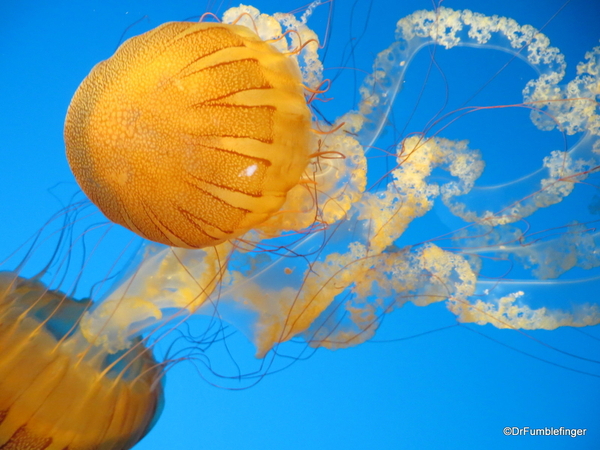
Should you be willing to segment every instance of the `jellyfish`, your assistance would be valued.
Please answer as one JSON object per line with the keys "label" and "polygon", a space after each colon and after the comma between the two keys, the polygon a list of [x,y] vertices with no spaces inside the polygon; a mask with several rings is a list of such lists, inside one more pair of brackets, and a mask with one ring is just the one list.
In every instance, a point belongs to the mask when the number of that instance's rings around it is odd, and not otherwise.
{"label": "jellyfish", "polygon": [[162,402],[161,368],[143,345],[137,345],[121,354],[104,352],[93,346],[76,330],[77,321],[89,304],[84,301],[76,301],[59,292],[50,290],[42,283],[34,279],[25,279],[3,271],[0,286],[0,338],[2,349],[2,390],[2,411],[0,427],[3,448],[130,448],[146,434],[159,415]]}
{"label": "jellyfish", "polygon": [[[577,288],[584,273],[592,274],[586,286],[593,286],[595,236],[591,220],[578,223],[561,220],[563,213],[550,213],[557,221],[542,216],[541,228],[535,217],[562,205],[589,183],[593,186],[594,134],[585,128],[593,123],[593,115],[579,124],[573,122],[572,106],[595,113],[588,100],[593,92],[594,52],[581,66],[581,71],[565,91],[551,74],[560,73],[560,57],[550,58],[543,48],[529,45],[531,52],[515,50],[499,33],[486,37],[485,29],[468,28],[466,21],[477,19],[498,27],[498,19],[444,10],[437,13],[412,14],[400,24],[401,37],[385,51],[362,87],[358,108],[341,119],[345,127],[324,136],[321,145],[338,150],[345,158],[320,160],[310,165],[321,200],[310,203],[301,196],[308,191],[304,185],[296,198],[290,190],[288,199],[300,199],[300,205],[308,205],[308,221],[290,225],[290,214],[276,214],[272,222],[256,226],[245,239],[191,252],[148,245],[138,255],[138,263],[107,296],[104,303],[84,316],[81,323],[90,340],[102,340],[113,351],[136,344],[126,326],[111,327],[106,317],[132,317],[132,310],[146,312],[146,318],[164,317],[175,308],[179,318],[195,311],[214,317],[216,307],[221,319],[238,327],[254,342],[259,356],[266,359],[298,341],[317,347],[335,348],[356,346],[359,352],[380,335],[390,318],[424,305],[423,311],[442,304],[464,323],[479,323],[478,327],[533,328],[594,324],[597,316],[592,298],[578,301],[574,309],[538,308],[526,291],[536,291],[543,307],[550,303],[549,294]],[[534,121],[543,128],[559,127],[571,151],[543,152],[533,177],[520,177],[521,184],[505,183],[507,203],[493,204],[499,190],[477,190],[475,182],[482,169],[480,153],[446,122],[466,122],[485,113],[483,107],[460,111],[437,128],[401,139],[407,133],[399,129],[398,109],[392,103],[395,93],[404,94],[414,57],[411,52],[422,43],[428,61],[442,61],[445,46],[450,48],[459,38],[466,47],[501,48],[520,59],[540,57],[541,62],[531,63],[540,76],[530,75],[538,84],[527,84],[529,98],[512,101],[502,100],[494,105],[515,105],[515,111],[533,113]],[[394,158],[390,166],[370,175],[378,151]],[[548,280],[567,274],[565,282],[526,283],[518,279],[518,274]],[[447,236],[433,234],[434,221],[447,222],[455,231]],[[394,149],[383,151],[381,131],[393,135]],[[424,227],[426,236],[407,244],[412,228]],[[431,23],[444,23],[444,32],[432,36]],[[529,36],[520,27],[513,34],[529,43]],[[402,364],[399,360],[394,372],[403,383]],[[572,132],[584,137],[576,144],[569,140]],[[331,172],[340,174],[330,186],[326,183]],[[424,223],[419,217],[426,217],[431,210],[436,218]],[[555,101],[546,103],[549,92],[558,96]],[[298,215],[299,206],[282,209]],[[128,324],[129,329],[138,329],[143,321]],[[293,230],[292,235],[280,236],[282,230]],[[469,36],[451,34],[460,29]],[[426,384],[421,384],[421,394],[426,395]],[[435,203],[453,214],[443,213]],[[369,173],[360,175],[368,165]]]}
{"label": "jellyfish", "polygon": [[[130,323],[134,328],[145,300],[148,317],[156,316],[156,308],[182,308],[194,313],[208,305],[232,303],[232,308],[256,316],[247,331],[261,358],[276,345],[300,335],[311,345],[337,348],[360,344],[374,335],[383,314],[404,305],[404,296],[420,306],[444,300],[460,321],[523,329],[553,329],[563,326],[582,327],[599,324],[600,312],[594,302],[567,311],[532,307],[519,301],[525,294],[521,290],[504,294],[504,280],[487,275],[495,286],[479,294],[476,289],[486,283],[478,279],[493,260],[523,264],[539,279],[554,279],[573,268],[594,269],[598,264],[594,252],[596,235],[586,224],[568,223],[556,237],[536,236],[516,225],[545,208],[558,204],[598,169],[595,157],[598,131],[596,62],[598,49],[590,51],[571,84],[560,86],[565,70],[563,55],[537,30],[500,17],[441,8],[428,12],[417,12],[397,22],[396,41],[379,54],[361,89],[359,106],[336,120],[318,144],[328,152],[342,157],[326,161],[317,160],[309,170],[304,159],[296,162],[304,171],[303,178],[282,195],[281,211],[254,224],[241,241],[232,239],[199,251],[156,250],[149,246],[134,274],[112,293],[109,298],[82,319],[82,327],[115,351],[129,346],[122,326],[129,314],[136,318]],[[410,135],[397,144],[397,167],[388,171],[377,189],[366,190],[368,166],[365,155],[378,139],[412,58],[419,49],[432,43],[448,49],[457,46],[497,46],[495,40],[503,40],[508,52],[512,49],[540,74],[525,85],[524,98],[534,124],[542,130],[560,129],[565,135],[583,133],[582,141],[572,150],[550,152],[536,173],[506,184],[505,194],[524,185],[535,187],[528,196],[497,205],[488,196],[480,207],[475,184],[485,169],[480,150],[471,149],[467,142],[424,134]],[[123,171],[101,167],[105,154],[79,150],[84,139],[101,141],[100,150],[115,149],[117,160],[128,145],[139,145],[127,135],[137,129],[119,131],[120,123],[131,124],[120,112],[115,123],[108,122],[108,137],[92,131],[108,120],[104,110],[115,106],[110,96],[93,89],[97,84],[115,87],[124,109],[129,109],[128,88],[97,75],[116,71],[102,64],[85,80],[70,107],[65,129],[67,151],[78,179],[93,199],[101,199],[101,209],[120,204],[122,218],[132,230],[141,230],[134,219],[155,218],[154,229],[187,246],[176,224],[147,209],[135,216],[117,187],[138,192],[135,172],[122,160]],[[450,213],[468,224],[449,238],[464,243],[461,253],[448,251],[432,242],[416,246],[397,246],[412,221],[428,213],[439,200]],[[254,8],[242,6],[228,10],[223,20],[256,28],[263,42],[284,34]],[[276,16],[272,19],[294,30],[289,59],[296,47],[309,53],[306,38],[290,16]],[[180,35],[201,35],[222,26],[165,32],[165,26],[149,34],[181,41]],[[149,125],[141,124],[139,134],[164,142],[162,134],[145,130]],[[448,181],[428,183],[435,170],[448,173]],[[294,243],[278,244],[285,233],[299,233]],[[180,63],[193,74],[211,69],[190,67],[189,56]],[[187,94],[190,89],[169,73],[169,81]],[[239,89],[219,94],[219,98],[237,98]],[[310,77],[318,77],[320,70],[306,64]],[[198,222],[186,215],[187,208],[177,206],[186,218],[188,224]],[[493,256],[485,259],[477,254],[480,247]],[[464,114],[477,113],[478,107],[464,107]],[[89,91],[100,100],[89,100],[81,91]],[[282,275],[276,286],[271,279],[276,272]],[[206,211],[215,223],[214,205]],[[259,243],[257,248],[244,246],[243,242]],[[156,163],[144,170],[153,175]],[[134,149],[131,161],[141,161]],[[252,86],[241,92],[264,89]],[[305,189],[312,180],[315,190]],[[223,140],[231,139],[227,128]],[[187,102],[196,105],[196,97]]]}

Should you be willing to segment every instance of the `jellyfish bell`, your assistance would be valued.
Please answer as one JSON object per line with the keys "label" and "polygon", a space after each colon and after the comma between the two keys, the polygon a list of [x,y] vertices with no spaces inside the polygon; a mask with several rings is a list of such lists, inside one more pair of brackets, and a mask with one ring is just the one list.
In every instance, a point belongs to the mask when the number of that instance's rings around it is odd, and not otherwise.
{"label": "jellyfish bell", "polygon": [[306,102],[300,71],[295,58],[285,55],[244,26],[221,23],[171,22],[125,42],[111,58],[98,64],[83,82],[73,97],[65,123],[66,149],[71,168],[82,189],[110,219],[151,240],[175,246],[196,248],[217,244],[235,237],[263,222],[280,209],[289,190],[297,184],[306,168],[314,141],[311,131],[311,114]]}
{"label": "jellyfish bell", "polygon": [[78,448],[131,448],[150,430],[160,415],[162,404],[162,368],[139,340],[128,351],[111,354],[89,343],[77,329],[77,324],[84,311],[90,306],[89,301],[76,301],[59,291],[50,290],[46,285],[35,279],[22,278],[12,272],[0,272],[0,378],[1,382],[0,397],[1,418],[0,423],[0,444],[4,448],[22,449],[27,448],[51,449]]}

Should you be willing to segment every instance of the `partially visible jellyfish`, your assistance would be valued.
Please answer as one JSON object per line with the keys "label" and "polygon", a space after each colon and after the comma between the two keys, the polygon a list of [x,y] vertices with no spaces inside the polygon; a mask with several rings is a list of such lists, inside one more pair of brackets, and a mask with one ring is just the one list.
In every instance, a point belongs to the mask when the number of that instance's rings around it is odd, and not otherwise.
{"label": "partially visible jellyfish", "polygon": [[160,415],[162,404],[162,368],[138,339],[132,348],[119,353],[105,351],[86,340],[77,328],[79,319],[89,305],[89,301],[76,301],[61,292],[49,290],[46,285],[35,279],[25,279],[3,271],[0,277],[0,346],[2,350],[0,358],[0,402],[2,409],[0,416],[0,438],[3,449],[121,448],[131,448],[149,431]]}
{"label": "partially visible jellyfish", "polygon": [[[169,330],[196,312],[236,325],[256,346],[258,356],[268,361],[280,354],[289,341],[330,348],[355,346],[372,338],[389,312],[414,305],[423,306],[444,302],[461,323],[489,324],[508,329],[552,329],[563,326],[583,327],[599,323],[596,299],[573,299],[575,306],[559,301],[559,309],[551,307],[548,293],[568,294],[569,288],[587,278],[590,286],[597,286],[597,235],[591,222],[573,223],[573,217],[563,217],[561,206],[575,196],[575,210],[581,209],[582,200],[592,192],[598,162],[597,51],[590,51],[571,83],[562,88],[563,56],[532,28],[520,27],[512,21],[442,8],[434,12],[417,12],[398,22],[397,41],[378,56],[374,70],[362,85],[359,107],[327,125],[322,122],[318,152],[331,157],[315,158],[303,175],[303,182],[290,190],[282,210],[237,240],[199,250],[174,249],[149,244],[140,251],[138,261],[99,305],[83,316],[80,327],[86,338],[110,352],[128,351],[143,328]],[[498,188],[478,191],[476,181],[482,174],[485,149],[473,150],[463,136],[448,138],[453,124],[480,113],[484,108],[463,109],[453,116],[431,117],[442,120],[411,135],[400,129],[393,104],[419,48],[436,48],[429,61],[436,61],[445,50],[457,45],[500,48],[531,65],[540,75],[526,85],[525,99],[514,103],[520,112],[528,108],[536,125],[543,129],[557,128],[567,137],[579,133],[579,143],[544,153],[536,170]],[[410,239],[411,228],[429,225],[418,218],[435,213],[455,230],[443,237],[428,230],[430,242]],[[383,151],[381,131],[391,133],[395,148]],[[567,282],[522,282],[516,276],[549,280],[567,276]],[[251,27],[261,23],[261,18],[251,9],[245,9]],[[560,210],[550,221],[545,211]],[[242,10],[234,10],[229,17],[240,18]],[[388,166],[374,164],[378,159],[387,160]]]}

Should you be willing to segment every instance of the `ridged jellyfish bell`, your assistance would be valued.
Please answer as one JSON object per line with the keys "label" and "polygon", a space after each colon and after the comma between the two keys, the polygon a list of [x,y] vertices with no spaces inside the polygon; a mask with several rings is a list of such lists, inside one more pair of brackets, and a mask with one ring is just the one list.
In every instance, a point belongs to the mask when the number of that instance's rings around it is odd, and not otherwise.
{"label": "ridged jellyfish bell", "polygon": [[132,447],[151,429],[162,409],[162,366],[156,363],[150,352],[137,338],[130,348],[119,352],[110,352],[87,341],[78,326],[80,318],[91,305],[89,301],[76,301],[60,291],[50,289],[35,278],[23,278],[12,272],[0,272],[0,448],[17,450],[36,449],[42,450],[85,449],[126,449]]}
{"label": "ridged jellyfish bell", "polygon": [[297,184],[307,165],[314,144],[311,131],[311,113],[307,105],[301,74],[295,59],[279,51],[245,26],[215,23],[170,22],[125,42],[111,58],[98,64],[80,85],[69,107],[65,125],[65,142],[70,167],[83,190],[108,218],[153,241],[181,247],[200,248],[234,238],[265,221],[281,208],[289,190]]}

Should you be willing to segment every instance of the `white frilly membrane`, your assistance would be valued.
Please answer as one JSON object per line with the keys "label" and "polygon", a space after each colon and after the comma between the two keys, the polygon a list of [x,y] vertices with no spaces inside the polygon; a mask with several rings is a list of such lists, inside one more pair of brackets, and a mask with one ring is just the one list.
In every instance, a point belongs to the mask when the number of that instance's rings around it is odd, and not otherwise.
{"label": "white frilly membrane", "polygon": [[[346,113],[332,126],[315,122],[314,129],[332,132],[320,135],[319,146],[300,183],[289,192],[287,202],[280,212],[239,240],[200,250],[186,250],[146,244],[138,261],[107,297],[83,317],[80,328],[87,339],[113,352],[128,347],[136,335],[150,325],[181,320],[194,313],[213,315],[238,327],[255,345],[260,358],[276,345],[297,336],[315,347],[339,348],[356,345],[372,338],[383,316],[409,302],[422,306],[443,301],[460,322],[494,325],[499,328],[550,329],[565,326],[581,327],[600,323],[598,303],[579,302],[565,310],[531,306],[530,298],[540,286],[552,289],[562,282],[555,279],[571,270],[592,269],[600,266],[599,234],[582,224],[569,223],[567,229],[523,246],[516,223],[566,199],[600,162],[600,122],[598,111],[600,46],[592,49],[578,66],[576,78],[562,86],[566,63],[558,49],[550,46],[548,38],[529,25],[521,26],[511,19],[443,8],[433,11],[419,11],[398,21],[395,42],[376,57],[372,73],[360,88],[361,100],[357,110]],[[540,76],[524,85],[524,102],[535,102],[531,119],[540,130],[558,129],[569,135],[579,133],[579,142],[566,151],[554,150],[542,159],[532,191],[521,191],[520,199],[495,210],[470,210],[469,197],[485,167],[481,151],[469,148],[468,142],[413,135],[397,145],[397,166],[377,190],[366,189],[368,165],[366,154],[383,129],[410,62],[417,50],[436,43],[440,51],[458,46],[500,49],[514,54],[534,68]],[[322,66],[318,54],[318,37],[306,24],[311,9],[300,19],[290,14],[265,15],[249,5],[227,10],[222,21],[247,26],[291,58],[297,59],[307,87],[317,90],[322,80]],[[460,238],[461,251],[448,251],[432,243],[401,247],[398,239],[416,218],[426,215],[436,202],[467,223]],[[520,283],[506,279],[480,280],[483,253],[529,269],[536,280]],[[434,170],[448,173],[443,184],[430,181]]]}

